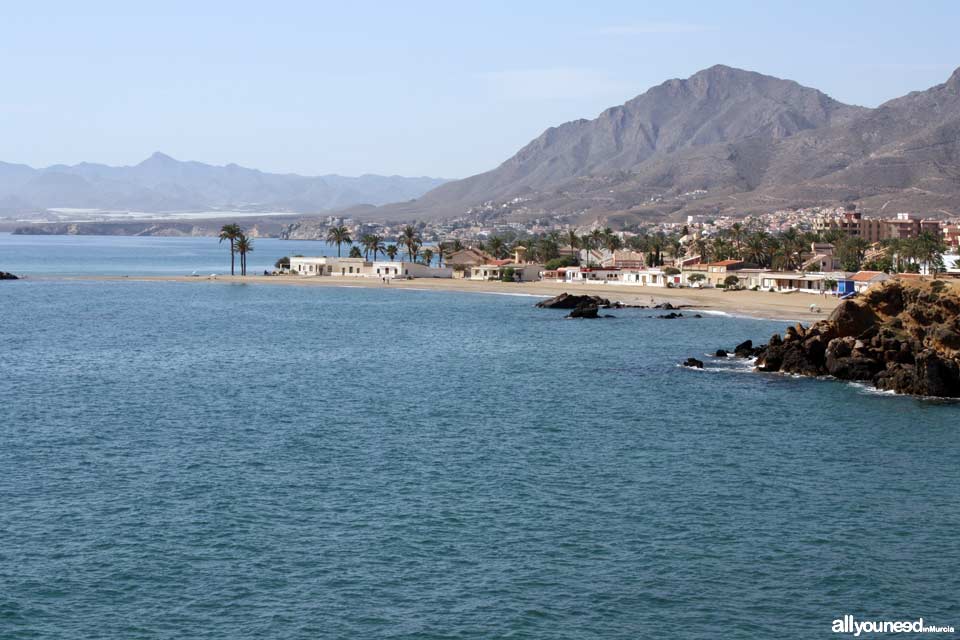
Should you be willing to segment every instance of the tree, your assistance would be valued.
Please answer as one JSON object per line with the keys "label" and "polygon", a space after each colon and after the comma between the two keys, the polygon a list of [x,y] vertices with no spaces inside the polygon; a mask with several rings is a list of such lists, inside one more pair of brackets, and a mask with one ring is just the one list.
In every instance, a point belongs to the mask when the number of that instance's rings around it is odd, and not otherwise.
{"label": "tree", "polygon": [[336,244],[338,249],[338,257],[341,257],[341,244],[352,244],[352,239],[346,226],[340,225],[335,227],[331,227],[328,231],[327,236],[327,241]]}
{"label": "tree", "polygon": [[603,231],[598,228],[594,228],[590,233],[591,247],[598,249],[604,246],[604,240],[605,236]]}
{"label": "tree", "polygon": [[390,261],[393,261],[399,252],[399,248],[395,244],[391,244],[386,246],[384,252],[388,257]]}
{"label": "tree", "polygon": [[736,222],[731,225],[730,229],[737,258],[742,259],[743,257],[742,247],[745,234],[743,226],[740,222]]}
{"label": "tree", "polygon": [[687,279],[688,283],[696,283],[704,281],[707,277],[701,273],[694,273],[689,275]]}
{"label": "tree", "polygon": [[433,258],[434,254],[433,250],[429,248],[423,250],[422,255],[425,265],[429,266]]}
{"label": "tree", "polygon": [[739,288],[739,279],[735,274],[730,274],[725,277],[724,282],[725,287],[730,288]]}
{"label": "tree", "polygon": [[574,229],[568,229],[566,237],[566,243],[572,252],[576,255],[577,250],[580,246],[580,242],[578,237]]}
{"label": "tree", "polygon": [[586,265],[587,267],[591,266],[591,251],[593,247],[593,240],[591,234],[586,234],[581,236],[579,240],[579,245],[581,249],[586,252]]}
{"label": "tree", "polygon": [[236,241],[236,250],[240,255],[241,275],[245,276],[247,269],[247,260],[246,258],[248,253],[253,251],[253,240],[241,232]]}
{"label": "tree", "polygon": [[235,263],[236,241],[244,232],[238,224],[227,224],[222,227],[219,236],[219,241],[221,244],[225,240],[229,241],[230,245],[231,265],[231,275],[235,275]]}
{"label": "tree", "polygon": [[363,256],[361,251],[358,246],[351,246],[349,254],[349,258],[362,258]]}
{"label": "tree", "polygon": [[512,267],[508,267],[502,271],[501,276],[501,282],[513,282],[515,279],[515,271]]}
{"label": "tree", "polygon": [[497,259],[502,259],[505,254],[505,245],[503,239],[498,236],[491,236],[487,243],[487,251]]}
{"label": "tree", "polygon": [[823,280],[823,284],[824,288],[828,291],[835,291],[838,283],[835,279],[828,278]]}
{"label": "tree", "polygon": [[422,240],[415,227],[407,224],[401,232],[400,242],[407,250],[408,256],[411,262],[416,262],[416,257],[422,242]]}
{"label": "tree", "polygon": [[369,259],[369,253],[373,252],[373,260],[376,261],[378,253],[383,252],[384,246],[381,236],[373,234],[367,234],[361,237],[360,243],[364,248],[364,258]]}
{"label": "tree", "polygon": [[757,265],[761,267],[769,266],[770,247],[768,234],[761,231],[748,236],[744,244],[744,258],[749,262]]}
{"label": "tree", "polygon": [[284,256],[276,261],[274,264],[275,269],[280,270],[288,270],[290,267],[290,257]]}

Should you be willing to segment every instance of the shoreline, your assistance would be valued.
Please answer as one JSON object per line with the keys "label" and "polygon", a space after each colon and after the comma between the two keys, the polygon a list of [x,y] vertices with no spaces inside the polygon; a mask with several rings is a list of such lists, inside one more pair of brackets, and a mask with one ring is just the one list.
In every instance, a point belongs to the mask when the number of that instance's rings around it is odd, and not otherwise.
{"label": "shoreline", "polygon": [[[185,276],[122,276],[100,275],[70,276],[43,275],[27,277],[27,280],[89,281],[124,281],[271,285],[276,286],[376,288],[477,293],[539,297],[552,297],[564,292],[599,296],[630,305],[650,305],[665,302],[690,308],[755,318],[810,323],[826,318],[839,301],[835,297],[803,293],[777,293],[753,291],[726,291],[722,289],[677,289],[628,285],[578,284],[547,282],[510,283],[453,279],[430,279],[394,280],[388,285],[375,278],[332,276]],[[820,308],[820,313],[813,313],[808,309],[812,303]]]}

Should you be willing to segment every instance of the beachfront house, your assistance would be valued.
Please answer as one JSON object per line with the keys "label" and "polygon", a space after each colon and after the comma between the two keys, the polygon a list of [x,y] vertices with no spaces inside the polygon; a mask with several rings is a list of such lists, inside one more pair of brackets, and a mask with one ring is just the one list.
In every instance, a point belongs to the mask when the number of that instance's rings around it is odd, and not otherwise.
{"label": "beachfront house", "polygon": [[621,269],[614,267],[582,267],[574,266],[572,267],[567,267],[564,272],[565,282],[570,283],[604,283],[609,282],[616,283],[619,279]]}
{"label": "beachfront house", "polygon": [[502,280],[509,275],[515,282],[525,282],[538,281],[544,266],[533,263],[520,263],[510,259],[494,260],[482,265],[476,266],[471,269],[470,280]]}
{"label": "beachfront house", "polygon": [[859,293],[867,290],[870,286],[891,279],[890,275],[880,271],[859,271],[849,278],[853,285],[853,290]]}
{"label": "beachfront house", "polygon": [[461,250],[453,252],[446,257],[445,265],[453,269],[453,278],[471,278],[471,270],[475,267],[486,264],[494,260],[493,256],[481,250],[474,248],[465,248]]}
{"label": "beachfront house", "polygon": [[679,286],[681,278],[679,274],[669,275],[665,273],[660,268],[647,268],[643,269],[625,269],[621,270],[618,280],[618,284],[641,286],[665,287],[668,286]]}
{"label": "beachfront house", "polygon": [[419,263],[404,261],[381,261],[374,262],[369,265],[367,275],[371,277],[382,278],[452,278],[454,271],[451,267],[435,267]]}
{"label": "beachfront house", "polygon": [[309,276],[348,276],[357,277],[365,275],[365,267],[370,264],[362,258],[325,257],[310,257],[296,256],[290,258],[290,272],[298,275]]}
{"label": "beachfront house", "polygon": [[839,286],[842,282],[850,278],[849,274],[842,272],[817,272],[813,273],[797,272],[774,272],[768,271],[761,274],[761,289],[778,292],[794,292],[815,293],[828,292],[832,291],[831,287],[827,286],[826,281],[834,281]]}
{"label": "beachfront house", "polygon": [[417,263],[401,261],[367,261],[362,258],[324,257],[291,257],[290,272],[303,276],[317,276],[395,278],[452,278],[453,270],[447,267],[439,268]]}
{"label": "beachfront house", "polygon": [[709,286],[715,287],[724,283],[727,277],[745,266],[742,260],[728,259],[719,261],[711,262],[706,264],[706,279],[705,283]]}

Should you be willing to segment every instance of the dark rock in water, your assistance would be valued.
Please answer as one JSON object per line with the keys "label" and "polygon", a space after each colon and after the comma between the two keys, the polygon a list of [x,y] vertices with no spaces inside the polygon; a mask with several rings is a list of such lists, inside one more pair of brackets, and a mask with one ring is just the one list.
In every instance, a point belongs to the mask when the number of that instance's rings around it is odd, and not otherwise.
{"label": "dark rock in water", "polygon": [[682,364],[682,366],[703,369],[704,367],[704,363],[696,358],[688,357]]}
{"label": "dark rock in water", "polygon": [[576,309],[580,304],[588,303],[598,307],[609,307],[611,303],[606,299],[598,296],[580,295],[575,295],[563,293],[553,298],[539,302],[535,306],[541,308]]}
{"label": "dark rock in water", "polygon": [[722,358],[726,357],[729,355],[727,351],[723,349],[719,349],[714,353],[715,357]]}
{"label": "dark rock in water", "polygon": [[734,354],[738,357],[750,357],[754,354],[753,349],[753,345],[752,340],[747,340],[737,345],[734,349]]}
{"label": "dark rock in water", "polygon": [[650,307],[656,309],[669,310],[673,310],[677,308],[668,302],[664,302]]}
{"label": "dark rock in water", "polygon": [[[893,280],[871,289],[859,300],[843,301],[827,319],[806,328],[800,325],[787,328],[784,337],[775,334],[766,345],[757,350],[757,370],[793,373],[810,376],[830,375],[843,380],[870,381],[878,388],[906,394],[945,397],[960,397],[960,295],[942,281],[905,283]],[[737,355],[751,346],[749,341],[737,346]]]}
{"label": "dark rock in water", "polygon": [[569,318],[580,318],[595,319],[599,317],[599,307],[591,301],[585,301],[576,306],[566,317]]}
{"label": "dark rock in water", "polygon": [[20,279],[15,275],[11,273],[5,272],[0,271],[0,280],[15,280]]}
{"label": "dark rock in water", "polygon": [[701,318],[704,317],[700,314],[694,314],[693,318]]}
{"label": "dark rock in water", "polygon": [[656,317],[660,319],[674,319],[681,318],[683,317],[682,313],[671,312],[671,313],[665,315],[657,316]]}

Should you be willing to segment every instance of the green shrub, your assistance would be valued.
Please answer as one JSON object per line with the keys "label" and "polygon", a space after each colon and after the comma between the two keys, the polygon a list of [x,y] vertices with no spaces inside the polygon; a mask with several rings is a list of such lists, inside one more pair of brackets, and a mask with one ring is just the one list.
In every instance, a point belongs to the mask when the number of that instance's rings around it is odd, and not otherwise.
{"label": "green shrub", "polygon": [[555,270],[562,267],[573,266],[577,264],[577,260],[575,256],[565,256],[550,260],[545,265],[545,270]]}

